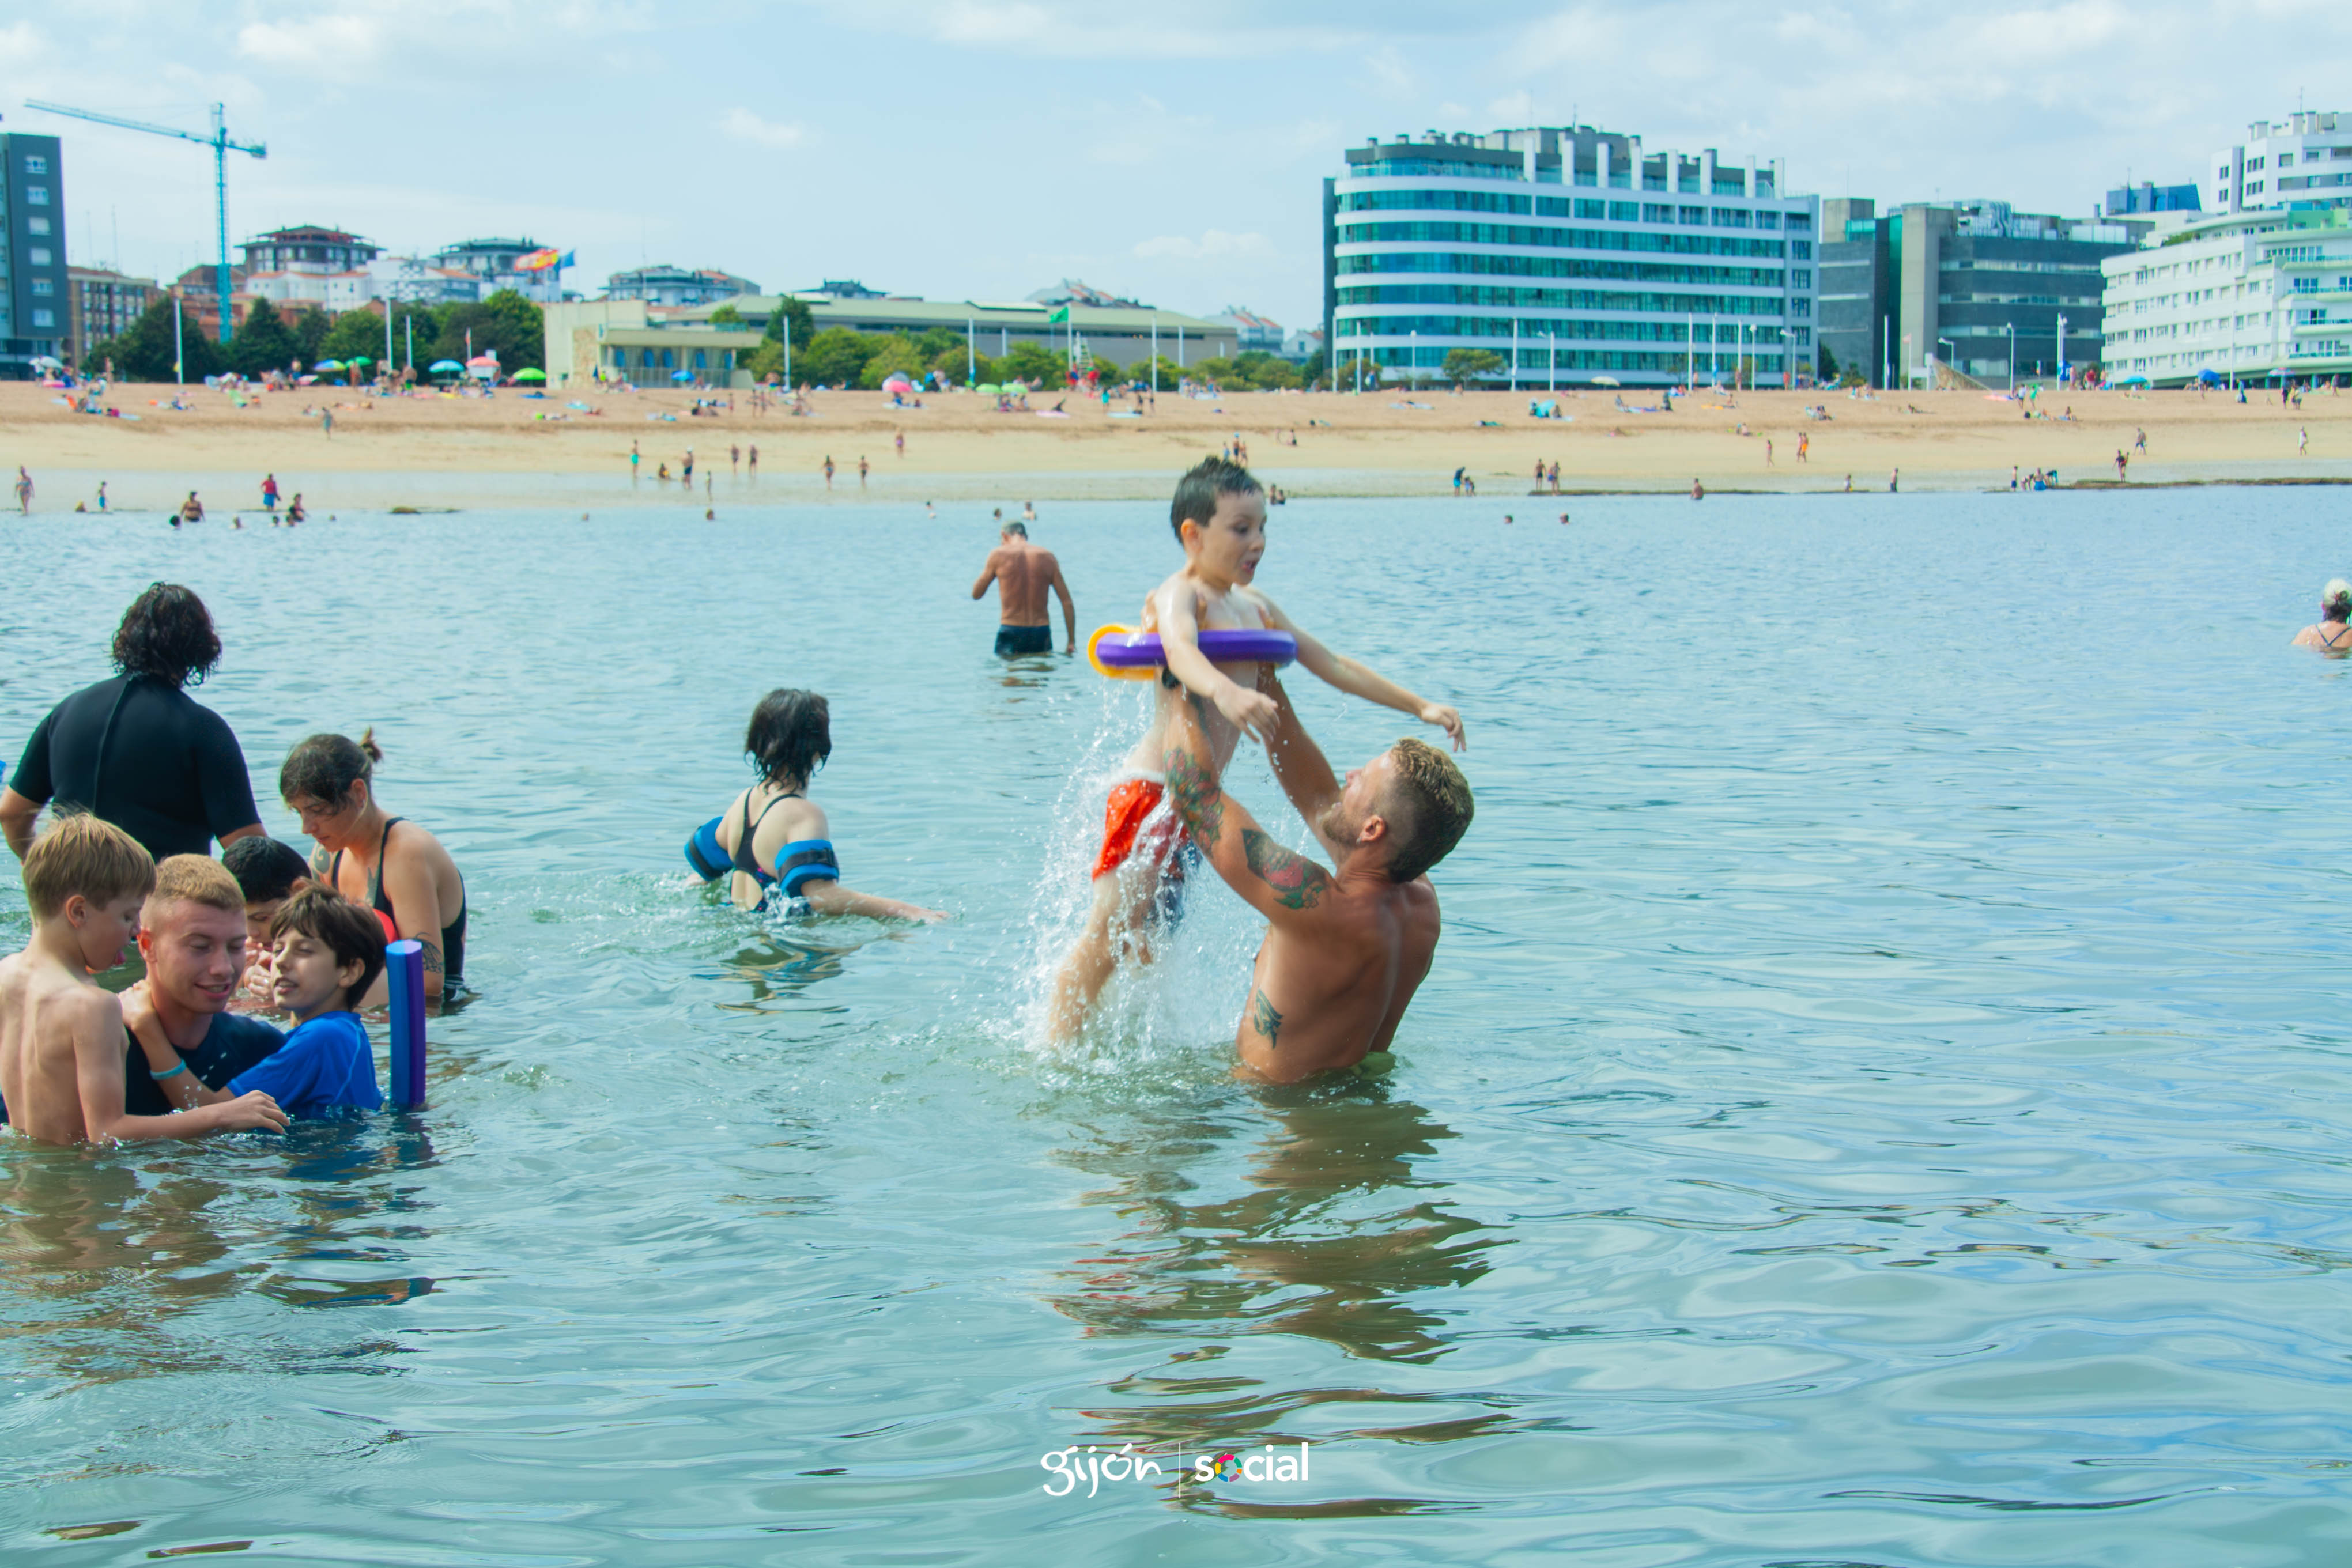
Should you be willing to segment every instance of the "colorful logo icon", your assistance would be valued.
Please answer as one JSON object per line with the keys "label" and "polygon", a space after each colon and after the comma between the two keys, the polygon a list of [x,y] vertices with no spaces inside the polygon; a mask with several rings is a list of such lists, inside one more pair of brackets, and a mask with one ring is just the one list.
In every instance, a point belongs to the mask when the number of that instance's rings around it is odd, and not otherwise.
{"label": "colorful logo icon", "polygon": [[1215,1480],[1225,1482],[1238,1481],[1242,1477],[1243,1471],[1242,1461],[1234,1453],[1228,1451],[1217,1455],[1213,1461],[1213,1476]]}

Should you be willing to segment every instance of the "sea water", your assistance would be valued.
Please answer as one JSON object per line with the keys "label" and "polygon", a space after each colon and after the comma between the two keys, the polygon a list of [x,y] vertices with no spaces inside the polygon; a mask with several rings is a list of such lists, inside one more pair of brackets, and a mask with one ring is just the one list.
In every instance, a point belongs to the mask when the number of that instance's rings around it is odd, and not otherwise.
{"label": "sea water", "polygon": [[[305,1562],[481,1565],[1336,1562],[2195,1565],[2328,1563],[2352,1556],[2347,977],[2346,668],[2286,646],[2346,550],[2332,503],[2298,491],[1297,504],[1276,510],[1260,583],[1310,629],[1466,716],[1477,822],[1437,874],[1446,935],[1388,1064],[1349,1079],[1269,1091],[1228,1077],[1255,923],[1209,878],[1156,976],[1127,988],[1085,1054],[1041,1055],[1031,1027],[1053,956],[1074,925],[1099,783],[1138,731],[1149,693],[1060,657],[1000,663],[968,586],[993,537],[981,507],[859,507],[323,516],[294,532],[52,515],[14,523],[0,628],[0,751],[105,665],[121,607],[159,578],[204,593],[228,652],[198,695],[236,727],[272,831],[300,842],[272,786],[286,749],[309,732],[376,727],[381,800],[441,835],[467,877],[471,1000],[435,1023],[426,1111],[189,1146],[0,1153],[0,1560],[107,1565],[214,1548]],[[851,884],[953,911],[938,928],[740,916],[695,889],[677,846],[744,783],[743,722],[774,685],[826,693],[836,750],[816,784]],[[1131,617],[1178,554],[1155,506],[1048,506],[1034,536],[1062,556],[1087,628]],[[1342,767],[1420,727],[1291,673],[1304,716]],[[1298,842],[1262,759],[1243,757],[1233,795]],[[12,861],[0,863],[0,939],[26,930]]]}

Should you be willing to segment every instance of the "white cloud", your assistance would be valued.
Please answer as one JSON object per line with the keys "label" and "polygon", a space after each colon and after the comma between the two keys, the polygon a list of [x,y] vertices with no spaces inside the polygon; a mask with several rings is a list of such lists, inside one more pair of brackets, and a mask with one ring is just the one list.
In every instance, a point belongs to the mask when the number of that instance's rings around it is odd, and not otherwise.
{"label": "white cloud", "polygon": [[744,108],[737,107],[730,110],[720,123],[725,132],[738,140],[774,148],[792,148],[802,144],[807,135],[801,125],[771,121]]}
{"label": "white cloud", "polygon": [[1255,233],[1236,234],[1211,227],[1197,240],[1182,235],[1162,235],[1146,240],[1133,246],[1133,254],[1141,258],[1170,258],[1188,260],[1261,256],[1271,254],[1273,247],[1265,235]]}
{"label": "white cloud", "polygon": [[381,31],[373,18],[347,14],[327,16],[282,23],[256,22],[244,26],[237,35],[237,52],[268,65],[294,68],[347,67],[358,59],[373,56],[381,39]]}

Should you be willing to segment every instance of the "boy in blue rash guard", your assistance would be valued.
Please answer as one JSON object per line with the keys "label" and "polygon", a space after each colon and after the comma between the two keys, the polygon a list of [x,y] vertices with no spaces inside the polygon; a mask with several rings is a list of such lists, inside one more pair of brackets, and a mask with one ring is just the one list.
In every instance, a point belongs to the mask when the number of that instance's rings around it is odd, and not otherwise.
{"label": "boy in blue rash guard", "polygon": [[375,1077],[372,1046],[354,1008],[383,968],[385,943],[382,925],[373,914],[322,887],[309,887],[292,896],[273,915],[268,931],[274,946],[271,973],[274,1001],[296,1019],[296,1027],[275,1052],[234,1078],[226,1090],[210,1090],[182,1076],[184,1104],[201,1104],[261,1088],[290,1116],[315,1118],[341,1108],[380,1109],[383,1102]]}

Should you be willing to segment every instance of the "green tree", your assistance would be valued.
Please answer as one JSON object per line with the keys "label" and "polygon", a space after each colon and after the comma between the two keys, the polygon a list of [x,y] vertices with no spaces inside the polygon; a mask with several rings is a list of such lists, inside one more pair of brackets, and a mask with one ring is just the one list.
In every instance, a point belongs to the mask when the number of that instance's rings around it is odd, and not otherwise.
{"label": "green tree", "polygon": [[1311,353],[1297,369],[1299,383],[1311,389],[1322,385],[1327,378],[1327,354],[1319,349]]}
{"label": "green tree", "polygon": [[708,319],[709,324],[714,327],[741,325],[744,319],[732,303],[720,305]]}
{"label": "green tree", "polygon": [[877,336],[869,335],[869,350],[856,384],[869,390],[877,389],[887,376],[894,372],[905,373],[911,379],[919,379],[926,373],[927,368],[923,356],[914,342],[905,335],[894,333]]}
{"label": "green tree", "polygon": [[1495,351],[1475,349],[1458,348],[1448,351],[1443,363],[1441,373],[1443,378],[1457,385],[1472,383],[1485,377],[1500,373],[1507,367],[1504,356]]}
{"label": "green tree", "polygon": [[[174,379],[174,301],[169,294],[161,294],[115,344],[114,358],[118,374],[133,381],[171,383]],[[185,313],[184,326],[184,376],[191,382],[222,371],[226,367],[218,344],[201,330],[193,311]]]}
{"label": "green tree", "polygon": [[996,380],[1019,379],[1046,390],[1066,385],[1066,361],[1060,353],[1034,342],[1023,342],[1013,345],[1009,351],[995,362]]}
{"label": "green tree", "polygon": [[436,334],[429,357],[420,343],[418,357],[421,364],[446,358],[461,361],[468,358],[468,334],[473,355],[495,352],[501,371],[509,374],[524,368],[544,368],[544,327],[541,308],[513,290],[499,290],[479,303],[451,304],[435,313]]}
{"label": "green tree", "polygon": [[792,348],[796,357],[810,346],[816,333],[813,314],[807,302],[795,297],[781,296],[776,308],[768,317],[764,335],[767,341],[781,344],[784,341],[788,323]]}
{"label": "green tree", "polygon": [[755,382],[763,382],[772,376],[781,378],[783,361],[782,341],[762,340],[759,347],[741,361],[741,367],[749,372]]}
{"label": "green tree", "polygon": [[348,311],[336,318],[320,342],[313,347],[311,363],[321,358],[348,361],[354,355],[365,356],[372,363],[384,359],[384,318],[372,310],[363,308]]}
{"label": "green tree", "polygon": [[966,349],[964,334],[948,328],[935,327],[926,329],[914,339],[915,347],[927,362],[935,361],[943,355],[952,352],[961,357]]}
{"label": "green tree", "polygon": [[1262,350],[1250,350],[1240,354],[1234,361],[1236,369],[1252,387],[1265,390],[1286,389],[1299,384],[1297,368],[1274,354]]}
{"label": "green tree", "polygon": [[985,356],[968,356],[964,344],[960,340],[954,347],[933,357],[929,367],[950,383],[957,385],[976,384],[989,380],[989,362]]}
{"label": "green tree", "polygon": [[237,327],[227,351],[232,365],[240,374],[254,378],[270,371],[284,369],[299,355],[299,347],[272,303],[266,298],[254,300],[244,321]]}
{"label": "green tree", "polygon": [[294,316],[288,327],[298,346],[299,356],[306,366],[323,357],[320,347],[331,326],[331,319],[321,307],[311,303]]}
{"label": "green tree", "polygon": [[1839,364],[1827,344],[1823,342],[1818,345],[1816,350],[1817,375],[1816,380],[1819,384],[1832,385],[1836,383],[1841,373]]}
{"label": "green tree", "polygon": [[1116,361],[1097,356],[1092,361],[1093,368],[1098,376],[1098,384],[1108,386],[1122,384],[1126,378],[1126,372]]}
{"label": "green tree", "polygon": [[845,328],[830,328],[815,334],[804,349],[794,344],[794,376],[799,382],[826,385],[858,383],[867,358],[880,340]]}
{"label": "green tree", "polygon": [[1153,387],[1155,365],[1157,369],[1157,386],[1161,389],[1172,391],[1178,387],[1188,371],[1180,368],[1172,359],[1161,354],[1156,360],[1147,357],[1129,367],[1129,374],[1147,388]]}

